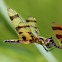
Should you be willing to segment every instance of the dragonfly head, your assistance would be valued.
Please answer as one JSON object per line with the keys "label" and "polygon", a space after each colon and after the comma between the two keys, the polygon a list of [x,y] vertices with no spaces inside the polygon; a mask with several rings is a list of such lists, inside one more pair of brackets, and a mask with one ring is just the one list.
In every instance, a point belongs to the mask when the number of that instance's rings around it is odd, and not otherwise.
{"label": "dragonfly head", "polygon": [[54,41],[52,37],[50,37],[45,40],[45,46],[48,48],[52,48],[50,47],[54,46]]}

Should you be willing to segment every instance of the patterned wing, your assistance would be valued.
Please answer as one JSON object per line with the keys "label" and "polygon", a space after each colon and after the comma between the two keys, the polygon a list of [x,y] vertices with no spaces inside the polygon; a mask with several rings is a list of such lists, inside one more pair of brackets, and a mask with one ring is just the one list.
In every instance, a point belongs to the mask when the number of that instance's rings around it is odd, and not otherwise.
{"label": "patterned wing", "polygon": [[[31,42],[36,38],[31,31],[30,26],[26,23],[19,23],[18,27],[17,28],[17,29],[19,36],[22,40],[31,40]],[[30,41],[28,41],[28,42],[29,42]]]}
{"label": "patterned wing", "polygon": [[55,22],[53,22],[52,25],[52,27],[54,34],[58,40],[60,45],[62,46],[62,27],[58,24]]}
{"label": "patterned wing", "polygon": [[17,12],[9,8],[8,9],[8,14],[15,28],[17,27],[20,22],[23,22],[19,16]]}
{"label": "patterned wing", "polygon": [[[15,42],[24,42],[24,43],[30,43],[30,42],[33,42],[34,39],[35,39],[35,37],[31,31],[30,26],[26,23],[23,22],[19,16],[17,12],[11,9],[8,9],[8,14],[18,34],[18,36],[19,36],[20,40],[15,40]],[[12,40],[11,41],[10,40],[6,40],[6,42],[11,42]],[[13,41],[14,41],[14,40]]]}
{"label": "patterned wing", "polygon": [[31,16],[29,16],[26,20],[27,24],[31,25],[30,26],[31,31],[36,37],[40,36],[40,34],[36,24],[36,19]]}

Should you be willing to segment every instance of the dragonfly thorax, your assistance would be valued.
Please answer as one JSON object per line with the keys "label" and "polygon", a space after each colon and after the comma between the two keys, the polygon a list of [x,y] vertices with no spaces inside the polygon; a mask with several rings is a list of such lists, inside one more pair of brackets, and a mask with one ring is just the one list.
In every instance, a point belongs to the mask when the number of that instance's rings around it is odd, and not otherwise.
{"label": "dragonfly thorax", "polygon": [[36,41],[40,44],[44,44],[46,39],[46,38],[39,36],[37,38],[38,40]]}

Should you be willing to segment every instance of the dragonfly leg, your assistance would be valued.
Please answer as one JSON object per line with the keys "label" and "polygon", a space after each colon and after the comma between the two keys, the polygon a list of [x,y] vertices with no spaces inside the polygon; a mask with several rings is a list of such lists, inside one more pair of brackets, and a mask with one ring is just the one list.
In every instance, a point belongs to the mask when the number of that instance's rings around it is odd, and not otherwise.
{"label": "dragonfly leg", "polygon": [[54,49],[57,47],[55,47],[49,50],[43,45],[42,45],[44,49],[48,52],[49,52]]}

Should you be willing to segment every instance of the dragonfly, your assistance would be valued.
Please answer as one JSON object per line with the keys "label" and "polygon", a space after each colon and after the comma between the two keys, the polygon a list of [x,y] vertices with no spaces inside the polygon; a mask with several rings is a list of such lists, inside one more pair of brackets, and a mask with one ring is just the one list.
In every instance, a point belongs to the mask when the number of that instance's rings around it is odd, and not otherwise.
{"label": "dragonfly", "polygon": [[55,36],[59,42],[59,46],[60,45],[59,47],[56,43],[56,47],[60,48],[61,50],[62,48],[62,28],[58,23],[54,22],[52,24],[52,29]]}
{"label": "dragonfly", "polygon": [[[37,24],[36,24],[36,19],[33,17],[32,16],[29,16],[29,17],[28,16],[25,22],[21,19],[20,15],[14,10],[10,8],[7,9],[8,12],[8,15],[18,35],[19,39],[16,39],[14,40],[14,39],[13,40],[4,40],[4,42],[9,42],[9,43],[25,43],[25,44],[29,44],[29,43],[37,43],[43,46],[43,47],[47,52],[53,50],[54,48],[51,48],[53,46],[57,47],[56,43],[54,41],[52,37],[47,38],[41,36],[39,30],[38,31]],[[48,50],[47,48],[51,48],[51,49]],[[45,47],[45,46],[47,46]],[[48,47],[46,48],[46,47]]]}

